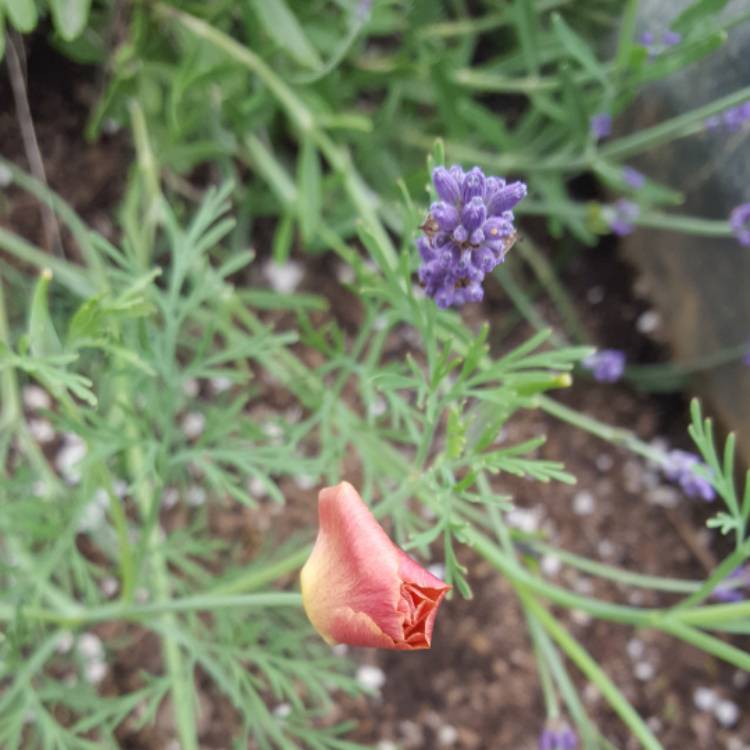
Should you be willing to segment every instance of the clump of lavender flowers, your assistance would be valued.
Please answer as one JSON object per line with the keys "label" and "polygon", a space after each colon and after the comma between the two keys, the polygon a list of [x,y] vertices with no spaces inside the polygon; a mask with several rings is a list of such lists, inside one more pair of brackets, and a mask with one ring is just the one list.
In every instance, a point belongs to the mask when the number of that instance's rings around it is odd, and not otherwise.
{"label": "clump of lavender flowers", "polygon": [[582,365],[585,369],[590,370],[597,381],[610,383],[618,381],[622,376],[624,372],[626,360],[624,352],[616,349],[604,349],[594,353],[582,361]]}
{"label": "clump of lavender flowers", "polygon": [[577,737],[574,731],[566,724],[560,724],[562,725],[547,727],[540,736],[539,743],[539,750],[574,750],[578,747]]}
{"label": "clump of lavender flowers", "polygon": [[696,467],[706,468],[697,455],[686,451],[678,450],[671,450],[668,455],[662,467],[665,475],[669,480],[678,484],[688,497],[698,497],[706,501],[713,501],[715,497],[715,490],[709,481],[694,471]]}
{"label": "clump of lavender flowers", "polygon": [[729,220],[731,229],[738,241],[743,246],[750,246],[750,203],[745,203],[734,208],[731,213]]}
{"label": "clump of lavender flowers", "polygon": [[487,177],[478,166],[466,172],[457,164],[447,169],[442,166],[435,168],[432,178],[439,200],[432,204],[428,217],[422,227],[424,234],[416,242],[422,261],[419,271],[419,278],[429,296],[433,297],[440,308],[459,306],[467,302],[480,301],[483,297],[482,283],[485,275],[503,261],[516,236],[512,210],[527,193],[527,186],[521,181],[509,183],[498,177]]}

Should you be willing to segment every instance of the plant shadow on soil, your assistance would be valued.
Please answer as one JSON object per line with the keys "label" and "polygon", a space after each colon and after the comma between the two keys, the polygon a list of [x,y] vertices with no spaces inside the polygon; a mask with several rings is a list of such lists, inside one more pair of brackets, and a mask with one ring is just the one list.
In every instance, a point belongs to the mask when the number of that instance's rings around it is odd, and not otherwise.
{"label": "plant shadow on soil", "polygon": [[[385,681],[378,695],[354,699],[342,696],[328,720],[358,719],[355,739],[375,744],[391,742],[402,748],[534,748],[544,722],[544,708],[524,619],[510,586],[494,570],[467,550],[460,551],[476,597],[468,602],[455,597],[442,606],[431,652],[397,653],[348,650],[356,662],[381,669]],[[662,484],[656,472],[633,455],[537,413],[523,413],[508,426],[506,439],[513,442],[544,433],[549,439],[540,452],[545,458],[562,461],[578,479],[578,486],[542,485],[504,476],[497,481],[498,491],[514,495],[516,524],[545,531],[549,541],[561,548],[644,573],[700,579],[725,551],[705,528],[706,508]],[[739,750],[750,737],[748,678],[724,663],[660,634],[591,620],[582,613],[557,613],[649,723],[665,747]],[[29,55],[29,87],[32,111],[49,182],[96,230],[113,238],[112,213],[122,195],[131,154],[125,134],[110,135],[95,143],[86,143],[82,136],[88,111],[98,91],[89,71],[59,58],[36,38]],[[579,252],[568,261],[562,277],[594,342],[622,346],[635,358],[665,354],[637,332],[635,322],[646,306],[632,296],[633,271],[618,258],[614,244]],[[662,437],[686,448],[687,409],[683,398],[639,396],[626,388],[577,378],[573,387],[554,396],[602,421],[632,429],[644,440]],[[266,504],[256,511],[223,503],[209,512],[215,532],[239,544],[261,539],[271,527],[278,538],[314,524],[315,491],[281,480],[289,507],[274,518]],[[135,626],[102,625],[102,638],[126,636],[130,647],[118,655],[102,688],[111,694],[132,690],[141,668],[158,669],[161,649],[155,636]],[[668,599],[585,576],[546,557],[539,562],[548,578],[583,594],[644,606],[664,604]],[[236,725],[235,710],[199,676],[201,748],[228,748]],[[301,287],[328,296],[344,330],[356,327],[348,318],[356,308],[337,281],[332,258],[296,255],[306,268]],[[37,203],[12,188],[0,208],[0,221],[28,239],[42,243]],[[603,732],[620,748],[637,747],[604,700],[571,669],[588,710]],[[160,711],[153,726],[134,732],[125,721],[119,736],[123,746],[147,750],[167,747],[174,734],[168,711]],[[486,303],[465,310],[468,324],[503,321],[513,310],[498,288],[490,283]],[[739,709],[737,723],[724,727],[712,714],[694,707],[695,690],[712,687],[720,700],[733,702]],[[12,106],[0,113],[0,153],[27,167]],[[7,80],[0,81],[0,100],[11,102]],[[188,509],[171,516],[170,525],[186,523]],[[267,402],[283,409],[284,395],[270,393]],[[552,308],[542,303],[542,312],[552,324],[559,323]],[[512,338],[525,339],[530,330],[519,322]],[[255,269],[247,280],[266,283]]]}

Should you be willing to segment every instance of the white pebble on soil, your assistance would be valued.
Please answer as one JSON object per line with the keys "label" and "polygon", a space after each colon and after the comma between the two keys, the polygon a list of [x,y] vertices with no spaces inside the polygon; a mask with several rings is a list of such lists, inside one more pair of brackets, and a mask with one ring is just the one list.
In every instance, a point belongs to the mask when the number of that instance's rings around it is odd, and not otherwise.
{"label": "white pebble on soil", "polygon": [[607,472],[612,469],[614,465],[614,461],[610,454],[605,453],[601,453],[596,457],[595,462],[596,468],[601,472]]}
{"label": "white pebble on soil", "polygon": [[695,707],[702,711],[712,711],[717,703],[718,697],[713,689],[705,687],[697,687],[693,694],[693,700]]}
{"label": "white pebble on soil", "polygon": [[203,432],[205,428],[205,416],[199,412],[190,412],[183,417],[181,425],[183,433],[189,440],[197,439]]}
{"label": "white pebble on soil", "polygon": [[191,378],[184,381],[182,386],[184,395],[190,398],[195,398],[198,394],[200,389],[198,380],[194,378]]}
{"label": "white pebble on soil", "polygon": [[637,679],[645,682],[651,680],[654,676],[656,671],[654,665],[648,661],[640,661],[635,664],[634,673]]}
{"label": "white pebble on soil", "polygon": [[271,260],[264,265],[264,272],[272,288],[276,291],[284,294],[288,294],[294,292],[304,276],[304,272],[303,268],[299,263],[292,261],[288,261],[283,264],[279,264]]}
{"label": "white pebble on soil", "polygon": [[362,665],[357,669],[356,676],[357,682],[364,690],[377,691],[385,684],[386,677],[384,672],[379,667],[368,665]]}
{"label": "white pebble on soil", "polygon": [[636,322],[636,327],[639,332],[643,334],[650,334],[655,332],[661,325],[661,317],[657,311],[653,310],[647,310],[639,316]]}
{"label": "white pebble on soil", "polygon": [[583,516],[589,515],[593,513],[595,508],[596,502],[594,496],[589,492],[584,490],[576,493],[573,498],[573,510],[576,515]]}
{"label": "white pebble on soil", "polygon": [[446,724],[440,727],[437,732],[437,736],[438,744],[442,746],[452,746],[458,740],[458,731],[454,726]]}
{"label": "white pebble on soil", "polygon": [[64,441],[63,445],[58,452],[55,459],[55,466],[66,481],[70,484],[76,484],[80,481],[81,477],[78,465],[81,460],[86,456],[87,449],[86,443],[77,435],[73,433],[66,433],[64,436]]}
{"label": "white pebble on soil", "polygon": [[217,394],[222,393],[230,389],[233,383],[231,379],[225,376],[219,376],[210,379],[209,383],[212,391]]}
{"label": "white pebble on soil", "polygon": [[162,495],[162,505],[165,509],[169,509],[175,506],[179,499],[179,491],[174,487],[166,487]]}
{"label": "white pebble on soil", "polygon": [[47,443],[52,442],[55,438],[56,434],[52,425],[48,420],[41,418],[37,418],[35,419],[30,419],[28,423],[29,430],[33,438],[40,443]]}
{"label": "white pebble on soil", "polygon": [[189,506],[197,507],[204,504],[207,496],[206,491],[201,485],[191,485],[186,492],[186,500]]}
{"label": "white pebble on soil", "polygon": [[729,700],[719,700],[714,709],[714,715],[719,723],[725,727],[730,727],[735,725],[739,719],[740,711],[739,707],[733,702]]}
{"label": "white pebble on soil", "polygon": [[561,569],[562,563],[558,556],[551,554],[545,554],[541,560],[540,566],[542,571],[546,576],[553,577],[557,575]]}
{"label": "white pebble on soil", "polygon": [[627,652],[631,659],[636,660],[641,658],[645,652],[645,645],[643,641],[637,638],[633,638],[628,641],[626,648]]}
{"label": "white pebble on soil", "polygon": [[28,385],[23,388],[22,397],[24,404],[29,410],[36,411],[44,409],[48,409],[52,406],[51,398],[47,391],[36,385]]}
{"label": "white pebble on soil", "polygon": [[506,517],[507,523],[511,526],[527,533],[532,533],[538,530],[539,524],[539,513],[535,510],[517,507],[510,510]]}

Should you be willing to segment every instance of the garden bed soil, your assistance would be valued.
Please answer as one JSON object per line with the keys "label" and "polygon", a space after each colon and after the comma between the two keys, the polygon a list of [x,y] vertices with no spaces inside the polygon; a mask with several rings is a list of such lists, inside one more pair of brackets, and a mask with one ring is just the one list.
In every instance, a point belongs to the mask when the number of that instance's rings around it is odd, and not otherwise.
{"label": "garden bed soil", "polygon": [[[545,722],[541,692],[523,615],[509,583],[468,549],[458,554],[468,569],[475,599],[467,602],[456,597],[445,603],[438,618],[431,652],[402,653],[349,649],[363,680],[382,684],[369,699],[341,696],[328,720],[357,719],[356,739],[381,747],[533,750]],[[688,578],[704,577],[722,551],[704,525],[708,509],[662,483],[656,471],[629,453],[536,412],[519,415],[508,427],[508,441],[547,434],[541,456],[562,462],[578,479],[578,486],[542,485],[504,476],[497,480],[498,491],[512,494],[517,508],[510,519],[521,528],[543,530],[552,543],[571,551],[645,573]],[[666,749],[739,750],[750,746],[750,700],[748,676],[694,649],[659,634],[592,620],[582,612],[559,612],[563,621],[646,719]],[[88,144],[81,135],[96,89],[88,71],[56,58],[37,42],[29,59],[31,106],[49,183],[97,230],[113,236],[112,214],[122,194],[131,155],[124,136],[116,135]],[[654,343],[637,333],[635,323],[645,306],[632,297],[633,275],[611,246],[583,251],[567,265],[564,278],[595,341],[624,346],[632,357],[655,353]],[[625,388],[578,379],[572,388],[555,395],[566,403],[604,421],[634,430],[641,438],[684,441],[688,416],[683,399],[640,396]],[[307,526],[313,534],[317,488],[301,487],[290,478],[281,480],[289,508],[275,517],[265,505],[255,511],[228,503],[209,509],[212,529],[236,545],[272,534],[280,539]],[[111,694],[131,690],[141,669],[160,669],[160,647],[156,636],[137,626],[117,623],[99,626],[102,639],[126,636],[130,647],[119,651],[101,688]],[[584,594],[636,605],[653,606],[669,600],[575,573],[549,556],[538,561],[548,579]],[[237,716],[228,701],[199,676],[201,747],[210,750],[231,747]],[[144,750],[177,748],[170,712],[165,704],[153,725],[137,732],[127,721],[118,733],[123,747]],[[617,748],[637,748],[600,694],[571,668],[591,716]],[[43,242],[36,203],[23,193],[8,191],[0,222],[36,242]],[[341,295],[330,260],[299,257],[306,266],[301,288],[327,295],[340,316],[354,307],[334,304]],[[12,106],[0,112],[0,153],[27,167]],[[486,304],[466,311],[469,320],[501,321],[512,311],[499,290],[491,286]],[[194,509],[183,508],[170,523],[184,523]],[[10,102],[7,81],[0,81],[0,99]],[[514,336],[523,338],[529,331],[519,324]],[[554,322],[554,310],[542,310]]]}

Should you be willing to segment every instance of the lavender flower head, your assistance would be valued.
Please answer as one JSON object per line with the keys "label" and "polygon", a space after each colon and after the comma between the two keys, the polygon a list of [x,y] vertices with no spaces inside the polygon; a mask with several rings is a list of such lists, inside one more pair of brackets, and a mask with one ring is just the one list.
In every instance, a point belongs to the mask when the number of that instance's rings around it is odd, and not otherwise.
{"label": "lavender flower head", "polygon": [[597,381],[610,383],[618,381],[622,377],[625,367],[626,358],[624,352],[614,349],[604,349],[596,352],[583,360],[582,366],[592,372],[593,376]]}
{"label": "lavender flower head", "polygon": [[669,47],[674,46],[678,44],[682,41],[682,35],[678,32],[668,29],[662,33],[661,39],[662,43],[665,47]]}
{"label": "lavender flower head", "polygon": [[729,221],[731,229],[741,246],[750,246],[750,203],[746,203],[740,205],[733,209],[730,215]]}
{"label": "lavender flower head", "polygon": [[539,750],[574,750],[578,747],[577,737],[574,731],[566,724],[561,724],[554,727],[546,727],[539,738]]}
{"label": "lavender flower head", "polygon": [[597,113],[592,116],[590,122],[590,130],[596,141],[606,138],[611,134],[612,128],[612,118],[610,114],[606,113]]}
{"label": "lavender flower head", "polygon": [[671,450],[662,468],[665,475],[669,480],[678,484],[688,497],[699,497],[706,501],[713,501],[715,497],[715,490],[709,481],[694,471],[696,467],[706,468],[698,456],[692,453],[680,450]]}
{"label": "lavender flower head", "polygon": [[433,181],[439,200],[432,204],[428,217],[422,227],[424,235],[418,238],[417,245],[422,261],[419,271],[419,278],[429,296],[433,297],[440,308],[459,306],[467,302],[480,301],[483,297],[482,283],[485,276],[503,261],[516,236],[512,209],[526,196],[527,188],[523,182],[506,183],[504,179],[496,177],[486,177],[478,166],[465,173],[461,167],[455,165],[448,169],[440,165],[433,172]]}
{"label": "lavender flower head", "polygon": [[607,207],[605,216],[612,231],[619,236],[625,236],[633,232],[634,227],[634,223],[638,218],[640,214],[640,207],[635,203],[625,199],[619,199],[614,205]]}

